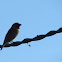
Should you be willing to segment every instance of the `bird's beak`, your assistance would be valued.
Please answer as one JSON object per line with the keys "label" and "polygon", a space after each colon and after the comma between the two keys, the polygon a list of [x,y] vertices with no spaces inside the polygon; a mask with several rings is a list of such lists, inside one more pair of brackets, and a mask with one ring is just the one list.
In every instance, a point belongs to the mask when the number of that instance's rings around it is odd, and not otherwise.
{"label": "bird's beak", "polygon": [[21,24],[18,25],[21,26]]}

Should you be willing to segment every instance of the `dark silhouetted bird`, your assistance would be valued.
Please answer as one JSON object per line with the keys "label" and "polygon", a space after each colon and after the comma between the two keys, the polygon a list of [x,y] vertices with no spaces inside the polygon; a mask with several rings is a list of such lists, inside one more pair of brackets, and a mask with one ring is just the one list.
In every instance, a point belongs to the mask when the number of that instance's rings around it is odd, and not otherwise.
{"label": "dark silhouetted bird", "polygon": [[18,33],[19,33],[21,24],[17,23],[14,23],[7,33],[5,37],[4,42],[1,48],[1,51],[3,47],[7,44],[9,43],[7,42],[10,42],[17,37]]}

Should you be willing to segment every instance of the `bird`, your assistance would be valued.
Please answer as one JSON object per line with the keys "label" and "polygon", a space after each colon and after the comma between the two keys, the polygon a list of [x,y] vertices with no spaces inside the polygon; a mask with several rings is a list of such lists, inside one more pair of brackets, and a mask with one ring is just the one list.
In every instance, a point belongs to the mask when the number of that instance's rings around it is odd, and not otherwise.
{"label": "bird", "polygon": [[8,31],[6,35],[2,46],[1,49],[1,51],[3,47],[7,44],[15,39],[20,31],[20,28],[21,24],[19,23],[14,23]]}

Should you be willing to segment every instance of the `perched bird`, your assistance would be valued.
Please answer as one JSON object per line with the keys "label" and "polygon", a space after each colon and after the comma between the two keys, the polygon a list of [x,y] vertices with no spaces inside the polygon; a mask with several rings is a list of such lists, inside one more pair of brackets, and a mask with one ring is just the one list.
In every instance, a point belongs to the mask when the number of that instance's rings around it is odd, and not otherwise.
{"label": "perched bird", "polygon": [[14,39],[15,39],[18,34],[19,33],[21,24],[17,23],[14,23],[7,33],[5,37],[4,42],[1,48],[1,51],[3,47]]}

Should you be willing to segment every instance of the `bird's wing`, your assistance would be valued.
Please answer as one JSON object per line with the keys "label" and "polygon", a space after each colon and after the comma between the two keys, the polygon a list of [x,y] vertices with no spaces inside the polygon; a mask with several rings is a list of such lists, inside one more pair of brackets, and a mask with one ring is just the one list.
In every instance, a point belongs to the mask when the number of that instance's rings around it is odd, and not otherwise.
{"label": "bird's wing", "polygon": [[8,42],[12,41],[17,35],[18,31],[17,33],[18,30],[10,28],[8,32],[5,37],[5,39],[3,45]]}

